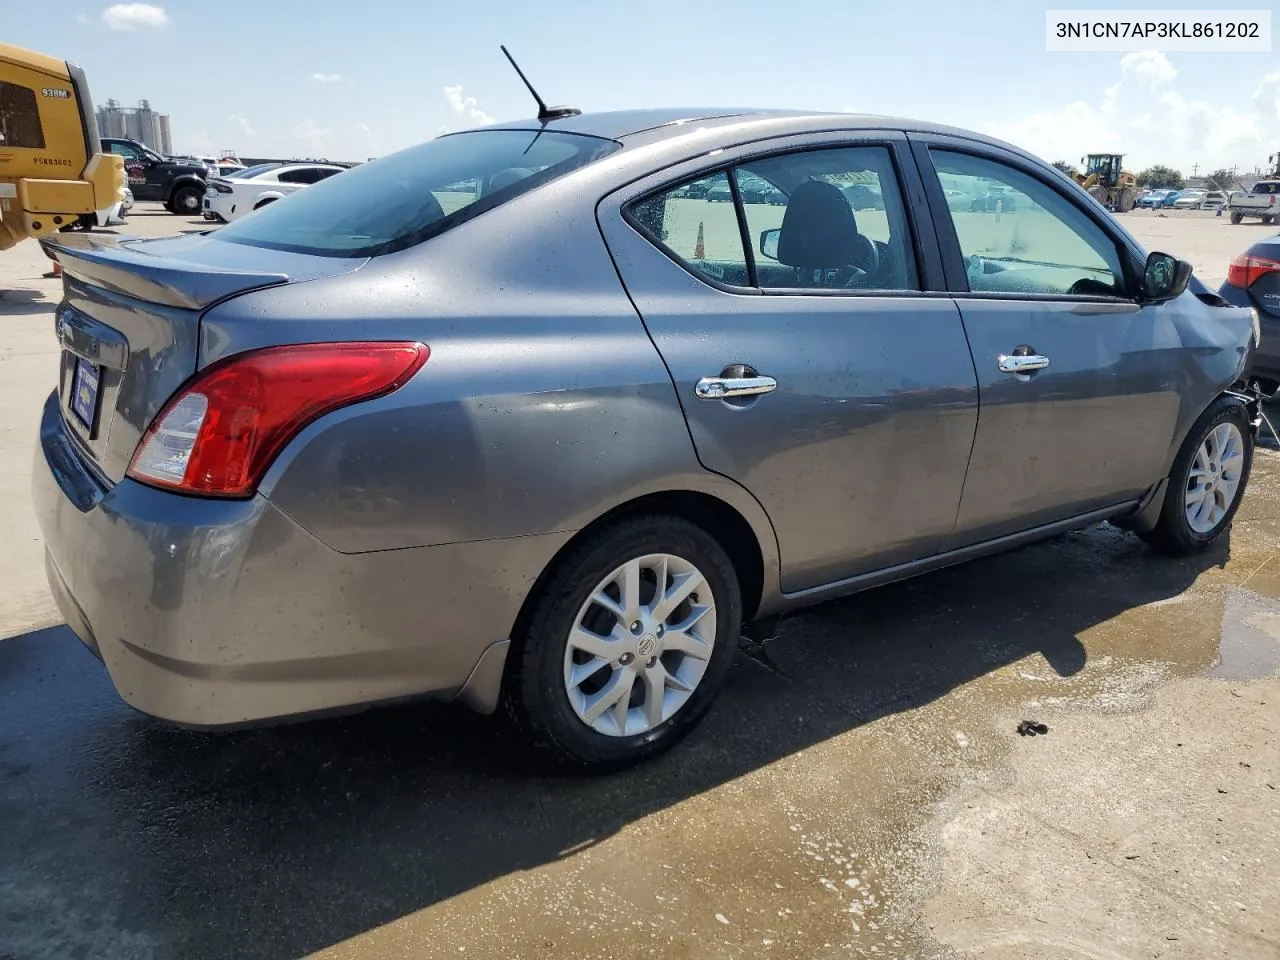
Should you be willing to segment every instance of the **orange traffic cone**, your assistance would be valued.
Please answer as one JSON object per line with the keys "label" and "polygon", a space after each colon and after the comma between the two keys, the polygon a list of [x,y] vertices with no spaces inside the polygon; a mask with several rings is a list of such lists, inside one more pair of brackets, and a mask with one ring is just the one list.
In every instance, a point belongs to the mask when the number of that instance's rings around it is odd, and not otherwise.
{"label": "orange traffic cone", "polygon": [[61,263],[55,260],[51,271],[43,274],[43,278],[54,279],[62,278],[63,269]]}
{"label": "orange traffic cone", "polygon": [[705,258],[704,241],[704,224],[700,220],[694,253],[693,255],[695,259],[701,259]]}

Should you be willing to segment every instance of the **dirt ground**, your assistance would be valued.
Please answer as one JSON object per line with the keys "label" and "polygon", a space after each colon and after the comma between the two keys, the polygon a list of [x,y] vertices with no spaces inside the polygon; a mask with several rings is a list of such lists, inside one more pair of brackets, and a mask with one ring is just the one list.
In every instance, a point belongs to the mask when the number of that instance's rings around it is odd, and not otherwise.
{"label": "dirt ground", "polygon": [[[63,958],[517,957],[522,958],[981,958],[1040,960],[1280,958],[1280,450],[1260,448],[1250,488],[1228,545],[1190,561],[1155,558],[1134,538],[1107,525],[788,617],[766,651],[744,651],[708,721],[673,753],[637,771],[601,779],[552,778],[532,765],[500,723],[451,708],[413,707],[266,731],[213,735],[170,730],[123,707],[97,663],[61,625],[44,584],[41,545],[27,495],[37,412],[57,372],[51,315],[59,284],[39,279],[48,264],[32,243],[0,256],[0,465],[0,718],[0,960]],[[1267,229],[1205,214],[1132,212],[1122,220],[1146,245],[1188,258],[1211,287],[1222,281],[1230,259]],[[124,231],[148,236],[206,226],[141,209]],[[1047,724],[1046,735],[1019,737],[1014,728],[1026,718]]]}

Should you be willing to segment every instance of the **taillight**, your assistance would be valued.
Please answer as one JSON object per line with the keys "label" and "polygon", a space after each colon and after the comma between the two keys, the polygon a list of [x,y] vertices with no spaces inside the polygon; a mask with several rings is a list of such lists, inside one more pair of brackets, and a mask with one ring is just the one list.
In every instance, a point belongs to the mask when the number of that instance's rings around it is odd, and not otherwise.
{"label": "taillight", "polygon": [[430,351],[425,344],[399,341],[288,345],[249,351],[213,364],[187,384],[161,410],[138,445],[127,474],[140,482],[192,494],[223,497],[250,497],[274,458],[297,433],[314,420],[341,407],[388,394],[405,384],[427,361]]}
{"label": "taillight", "polygon": [[1273,260],[1248,254],[1243,254],[1232,261],[1228,269],[1227,282],[1232,285],[1240,288],[1247,289],[1262,276],[1274,272],[1280,272],[1280,261]]}

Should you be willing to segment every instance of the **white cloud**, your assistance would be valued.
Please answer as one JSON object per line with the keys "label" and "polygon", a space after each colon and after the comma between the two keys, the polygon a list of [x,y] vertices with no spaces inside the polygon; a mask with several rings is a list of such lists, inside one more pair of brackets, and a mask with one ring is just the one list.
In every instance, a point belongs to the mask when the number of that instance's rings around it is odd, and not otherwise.
{"label": "white cloud", "polygon": [[205,130],[201,130],[186,138],[185,144],[192,154],[199,156],[211,156],[216,155],[213,141]]}
{"label": "white cloud", "polygon": [[317,82],[325,84],[339,83],[342,79],[340,74],[334,73],[330,74],[317,72],[312,74],[312,79]]}
{"label": "white cloud", "polygon": [[1087,152],[1119,152],[1125,154],[1125,167],[1136,172],[1155,163],[1171,164],[1188,175],[1196,164],[1201,173],[1235,165],[1249,171],[1272,151],[1280,136],[1280,73],[1265,74],[1249,97],[1237,96],[1228,103],[1215,104],[1186,95],[1178,89],[1178,71],[1164,53],[1149,51],[1126,54],[1119,62],[1119,79],[1094,99],[1079,99],[1045,109],[1015,122],[989,122],[982,129],[1051,161],[1060,159],[1076,165]]}
{"label": "white cloud", "polygon": [[488,125],[497,121],[478,107],[477,100],[473,97],[462,97],[462,85],[450,85],[443,88],[444,98],[456,115],[476,125]]}
{"label": "white cloud", "polygon": [[355,128],[356,132],[360,134],[367,152],[367,156],[376,156],[380,154],[379,143],[369,126],[365,124],[357,124]]}
{"label": "white cloud", "polygon": [[230,115],[228,119],[234,124],[241,135],[252,140],[258,135],[248,119],[239,113]]}
{"label": "white cloud", "polygon": [[123,3],[107,7],[101,15],[102,20],[112,29],[123,30],[133,30],[141,27],[157,28],[167,26],[170,20],[164,8],[146,3]]}
{"label": "white cloud", "polygon": [[315,158],[329,157],[332,151],[332,130],[320,127],[313,119],[309,118],[296,125],[291,134],[290,141],[291,148],[294,144],[302,144],[305,149],[301,152],[307,156]]}

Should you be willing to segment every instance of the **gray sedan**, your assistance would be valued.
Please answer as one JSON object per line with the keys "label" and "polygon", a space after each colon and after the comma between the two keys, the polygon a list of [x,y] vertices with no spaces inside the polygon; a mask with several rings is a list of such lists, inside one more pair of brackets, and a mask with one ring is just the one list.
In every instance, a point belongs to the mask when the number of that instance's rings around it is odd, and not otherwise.
{"label": "gray sedan", "polygon": [[[216,232],[148,241],[61,236],[45,242],[66,272],[57,317],[62,382],[44,408],[33,484],[52,590],[70,627],[103,662],[122,698],[143,712],[188,726],[240,725],[429,695],[508,713],[535,743],[571,765],[606,769],[668,748],[697,722],[723,682],[742,635],[788,610],[1102,521],[1123,525],[1165,552],[1200,551],[1226,534],[1248,481],[1259,413],[1239,380],[1258,336],[1256,316],[1210,293],[1175,256],[1148,252],[1067,177],[1021,150],[965,131],[908,121],[767,111],[586,114],[450,134],[353,169]],[[1002,211],[958,209],[946,191],[984,197],[995,189],[1012,200]],[[854,212],[847,187],[857,182],[881,200]],[[769,183],[786,202],[741,188]]]}

